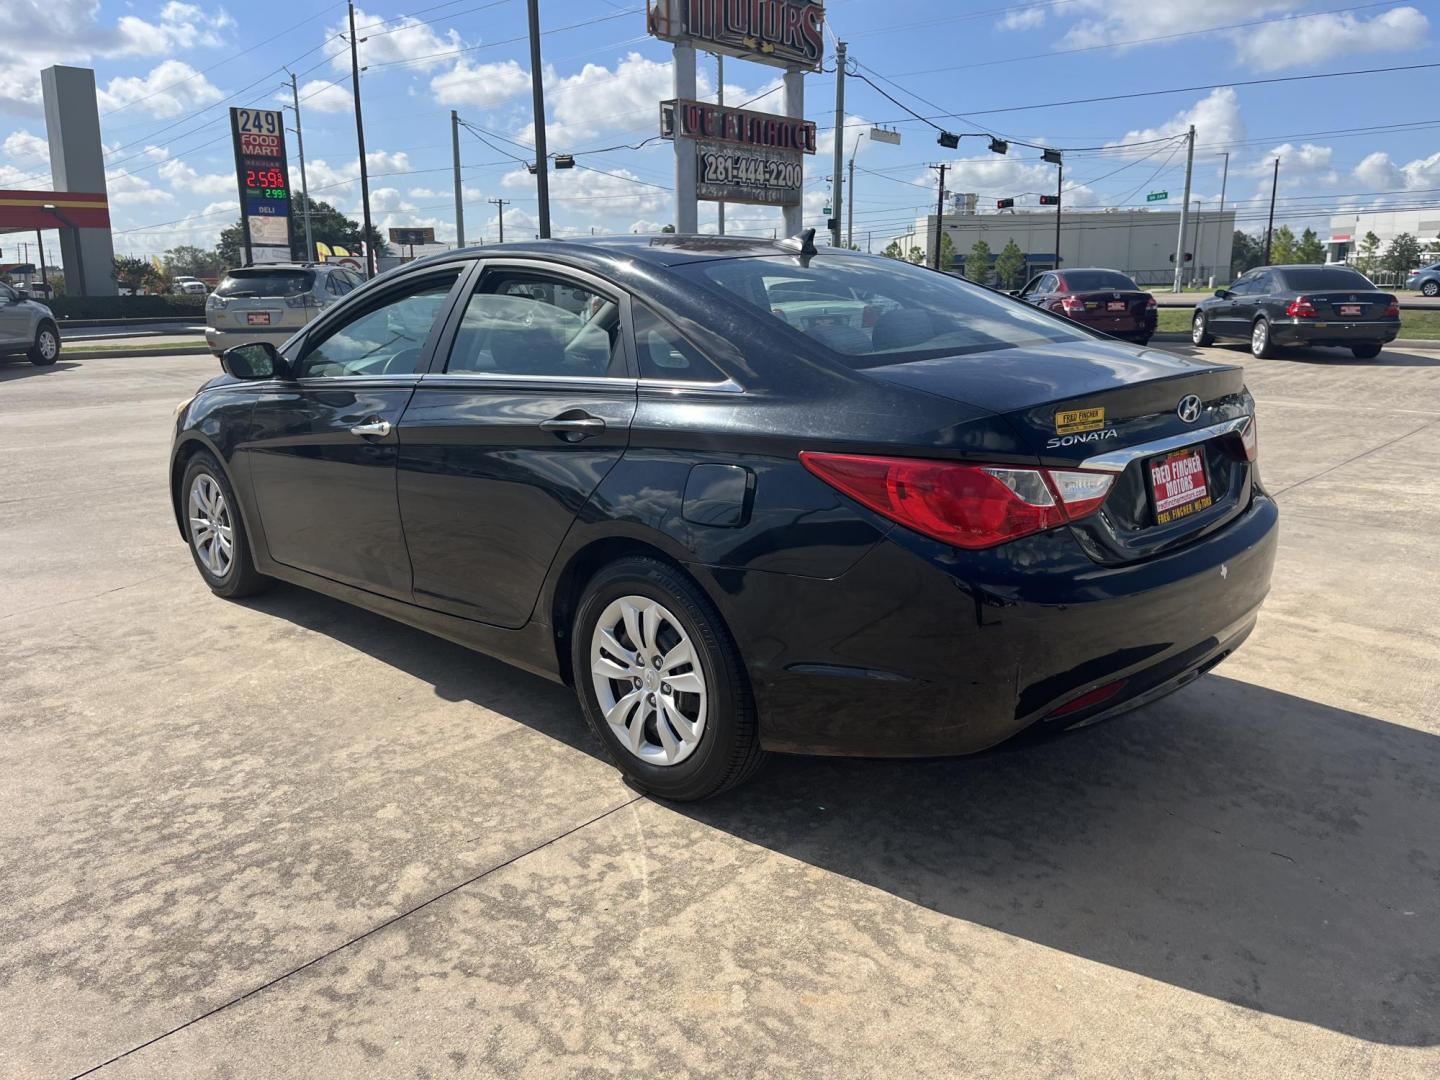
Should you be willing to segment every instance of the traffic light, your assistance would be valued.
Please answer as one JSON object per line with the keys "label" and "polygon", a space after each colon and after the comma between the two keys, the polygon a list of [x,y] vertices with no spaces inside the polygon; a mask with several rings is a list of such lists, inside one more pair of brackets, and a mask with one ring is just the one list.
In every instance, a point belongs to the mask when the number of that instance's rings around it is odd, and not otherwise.
{"label": "traffic light", "polygon": [[1042,161],[1059,165],[1062,163],[1062,155],[1061,151],[1052,149],[1045,149],[1042,153]]}
{"label": "traffic light", "polygon": [[996,203],[996,209],[1002,209],[1013,208],[1015,204],[1014,197],[1008,198],[998,199]]}
{"label": "traffic light", "polygon": [[1059,195],[1039,195],[1039,201],[1040,205],[1057,205],[1060,201]]}
{"label": "traffic light", "polygon": [[557,170],[575,168],[575,160],[573,154],[556,154],[554,157],[555,166]]}
{"label": "traffic light", "polygon": [[839,222],[837,218],[831,217],[827,219],[826,226],[826,230],[833,232],[839,228]]}
{"label": "traffic light", "polygon": [[951,150],[959,147],[960,136],[948,132],[942,131],[937,140],[938,144]]}
{"label": "traffic light", "polygon": [[989,140],[989,151],[1003,155],[1008,153],[1008,141],[993,137]]}

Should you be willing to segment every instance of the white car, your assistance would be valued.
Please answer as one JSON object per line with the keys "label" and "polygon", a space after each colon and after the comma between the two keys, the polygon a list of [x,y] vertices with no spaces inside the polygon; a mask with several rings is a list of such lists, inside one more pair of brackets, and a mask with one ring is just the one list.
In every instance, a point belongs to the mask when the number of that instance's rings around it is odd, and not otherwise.
{"label": "white car", "polygon": [[171,290],[172,294],[179,295],[207,295],[209,290],[203,281],[193,277],[184,276],[172,279]]}

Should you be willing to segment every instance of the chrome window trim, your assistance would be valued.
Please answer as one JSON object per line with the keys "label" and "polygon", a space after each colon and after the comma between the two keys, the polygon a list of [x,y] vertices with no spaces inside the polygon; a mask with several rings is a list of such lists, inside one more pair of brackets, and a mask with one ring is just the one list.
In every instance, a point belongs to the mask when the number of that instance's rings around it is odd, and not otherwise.
{"label": "chrome window trim", "polygon": [[637,380],[630,376],[596,376],[536,375],[468,371],[464,372],[431,372],[421,376],[419,386],[423,388],[475,388],[481,386],[503,389],[555,389],[576,388],[621,389],[634,390]]}
{"label": "chrome window trim", "polygon": [[744,392],[744,388],[733,379],[728,378],[720,382],[695,382],[680,380],[642,379],[638,383],[640,389],[660,393],[692,392],[707,393],[739,394]]}
{"label": "chrome window trim", "polygon": [[1133,461],[1206,441],[1226,434],[1243,433],[1252,421],[1252,416],[1246,415],[1217,424],[1088,458],[1079,464],[1079,469],[1120,473]]}

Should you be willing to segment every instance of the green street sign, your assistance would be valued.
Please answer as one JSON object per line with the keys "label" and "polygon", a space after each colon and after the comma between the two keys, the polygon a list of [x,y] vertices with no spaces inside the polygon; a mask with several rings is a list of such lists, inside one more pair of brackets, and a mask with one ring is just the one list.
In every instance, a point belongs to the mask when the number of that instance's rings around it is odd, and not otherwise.
{"label": "green street sign", "polygon": [[829,217],[832,212],[832,208],[829,206],[825,206],[823,209],[823,215]]}
{"label": "green street sign", "polygon": [[1147,196],[1147,202],[1162,201],[1168,199],[1168,192],[1166,191],[1151,192]]}

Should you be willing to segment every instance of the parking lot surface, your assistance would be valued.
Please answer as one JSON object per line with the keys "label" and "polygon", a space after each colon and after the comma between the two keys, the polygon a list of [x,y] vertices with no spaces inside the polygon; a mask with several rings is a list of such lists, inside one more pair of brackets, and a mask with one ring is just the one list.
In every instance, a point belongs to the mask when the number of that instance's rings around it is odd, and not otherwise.
{"label": "parking lot surface", "polygon": [[217,367],[207,356],[0,364],[0,1077],[16,1077],[572,1075],[1098,1077],[1433,1077],[1440,1074],[1440,417],[1440,351],[1393,350],[1370,362],[1323,349],[1263,362],[1225,347],[1205,354],[1245,365],[1260,408],[1261,475],[1284,509],[1274,588],[1251,641],[1217,670],[1169,699],[1072,737],[971,759],[884,763],[780,756],[752,785],[697,807],[639,798],[600,757],[567,690],[418,632],[286,585],[244,604],[212,597],[176,532],[165,484],[171,410]]}

